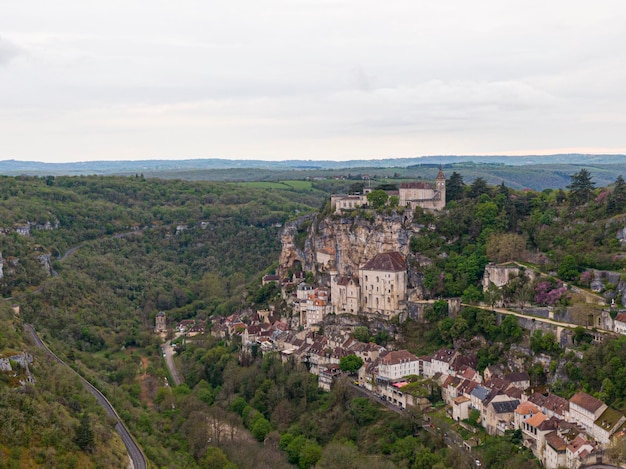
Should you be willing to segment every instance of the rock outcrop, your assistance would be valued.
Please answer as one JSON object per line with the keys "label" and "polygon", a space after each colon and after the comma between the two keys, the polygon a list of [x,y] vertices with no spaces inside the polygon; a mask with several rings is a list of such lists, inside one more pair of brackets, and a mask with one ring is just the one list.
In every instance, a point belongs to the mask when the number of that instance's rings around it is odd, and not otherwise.
{"label": "rock outcrop", "polygon": [[420,227],[412,224],[412,214],[383,214],[367,212],[365,216],[349,217],[328,216],[319,220],[309,216],[287,224],[282,233],[282,250],[279,263],[279,269],[282,274],[299,262],[303,269],[317,273],[324,271],[329,267],[318,262],[318,251],[334,252],[334,262],[329,263],[342,275],[357,275],[359,267],[379,253],[389,251],[398,251],[406,257],[409,253],[409,242],[412,234],[419,232]]}

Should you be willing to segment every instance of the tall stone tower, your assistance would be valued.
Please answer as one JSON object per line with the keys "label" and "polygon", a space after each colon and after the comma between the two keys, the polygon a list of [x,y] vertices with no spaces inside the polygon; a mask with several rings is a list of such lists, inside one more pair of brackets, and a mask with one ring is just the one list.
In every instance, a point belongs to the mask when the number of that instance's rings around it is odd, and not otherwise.
{"label": "tall stone tower", "polygon": [[442,170],[441,164],[439,170],[436,180],[436,189],[440,195],[440,199],[438,209],[440,210],[445,208],[446,202],[446,178]]}
{"label": "tall stone tower", "polygon": [[162,332],[166,332],[167,329],[166,324],[166,317],[165,312],[161,311],[157,313],[155,320],[155,332],[158,333]]}

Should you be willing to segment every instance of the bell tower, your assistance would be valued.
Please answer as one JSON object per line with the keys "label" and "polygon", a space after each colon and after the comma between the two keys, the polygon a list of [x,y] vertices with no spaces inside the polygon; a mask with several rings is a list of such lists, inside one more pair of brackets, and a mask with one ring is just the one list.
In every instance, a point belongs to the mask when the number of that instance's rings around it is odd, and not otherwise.
{"label": "bell tower", "polygon": [[440,210],[445,208],[446,202],[446,179],[444,174],[442,170],[442,165],[440,165],[439,171],[436,178],[436,191],[438,191],[440,198],[437,204],[437,209]]}

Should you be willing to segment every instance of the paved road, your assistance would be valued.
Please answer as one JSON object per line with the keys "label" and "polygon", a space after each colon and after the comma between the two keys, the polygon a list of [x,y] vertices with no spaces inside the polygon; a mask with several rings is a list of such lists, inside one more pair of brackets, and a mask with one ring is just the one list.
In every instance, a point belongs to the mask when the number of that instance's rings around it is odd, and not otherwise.
{"label": "paved road", "polygon": [[[117,420],[115,428],[120,435],[128,451],[132,464],[132,469],[146,469],[147,467],[145,456],[136,442],[107,398],[96,388],[81,376],[79,376],[84,386],[96,399],[101,406],[106,410],[107,414]],[[38,335],[31,325],[25,324],[25,328],[32,338],[36,346],[42,349],[57,362],[67,367],[76,373],[75,371],[48,348]]]}
{"label": "paved road", "polygon": [[171,340],[168,340],[162,347],[163,355],[165,359],[166,364],[174,382],[176,386],[180,385],[183,381],[177,369],[173,359],[174,350],[171,344]]}

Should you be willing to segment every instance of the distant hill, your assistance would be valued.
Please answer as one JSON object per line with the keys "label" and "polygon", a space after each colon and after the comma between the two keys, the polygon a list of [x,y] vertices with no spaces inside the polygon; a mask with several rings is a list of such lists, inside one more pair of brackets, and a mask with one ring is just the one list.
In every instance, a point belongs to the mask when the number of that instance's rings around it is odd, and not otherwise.
{"label": "distant hill", "polygon": [[123,161],[101,161],[66,163],[50,163],[9,160],[0,161],[0,174],[11,176],[28,175],[32,176],[125,175],[141,174],[145,176],[167,179],[227,181],[274,181],[290,179],[303,179],[345,177],[359,177],[364,174],[374,178],[413,178],[434,179],[439,166],[443,164],[446,175],[456,170],[468,183],[480,176],[492,185],[504,182],[507,186],[518,189],[527,188],[538,190],[549,188],[563,188],[570,183],[570,175],[584,167],[589,170],[598,186],[604,186],[613,182],[619,173],[626,175],[626,155],[557,154],[544,156],[529,155],[525,156],[462,156],[448,155],[370,160],[332,161],[295,160],[277,161],[210,159]]}

